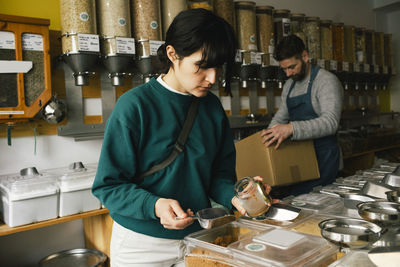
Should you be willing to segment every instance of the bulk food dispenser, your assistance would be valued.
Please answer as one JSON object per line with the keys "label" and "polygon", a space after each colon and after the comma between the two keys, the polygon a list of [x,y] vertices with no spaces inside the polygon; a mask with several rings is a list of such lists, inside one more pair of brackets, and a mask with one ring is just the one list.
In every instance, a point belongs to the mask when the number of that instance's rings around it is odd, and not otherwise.
{"label": "bulk food dispenser", "polygon": [[97,0],[99,34],[101,39],[101,51],[103,63],[109,73],[108,76],[111,80],[113,86],[123,85],[123,79],[130,66],[134,64],[135,48],[135,42],[131,35],[130,9],[129,8],[130,0]]}
{"label": "bulk food dispenser", "polygon": [[137,43],[137,50],[138,58],[136,62],[137,67],[142,75],[143,81],[146,82],[157,73],[157,62],[158,64],[157,50],[162,43],[162,34],[160,1],[156,0],[132,0],[131,11],[132,9],[133,35]]}
{"label": "bulk food dispenser", "polygon": [[63,53],[62,58],[65,63],[72,69],[76,87],[77,86],[89,85],[89,74],[99,58],[100,54],[99,36],[97,35],[96,18],[95,0],[60,0],[61,29],[62,37],[62,49]]}

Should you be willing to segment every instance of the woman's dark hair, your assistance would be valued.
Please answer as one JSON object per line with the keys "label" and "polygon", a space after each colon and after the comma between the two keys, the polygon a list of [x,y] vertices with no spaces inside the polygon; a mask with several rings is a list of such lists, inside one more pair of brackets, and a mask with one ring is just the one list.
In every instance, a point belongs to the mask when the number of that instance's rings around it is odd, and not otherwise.
{"label": "woman's dark hair", "polygon": [[230,94],[230,83],[237,45],[237,40],[233,28],[224,19],[205,9],[191,9],[180,12],[175,18],[167,30],[165,44],[159,47],[158,52],[159,60],[165,65],[163,71],[165,74],[172,65],[166,54],[166,47],[169,45],[173,46],[176,52],[180,58],[188,56],[201,49],[203,53],[201,61],[199,63],[199,67],[203,68],[224,67],[225,81],[225,91]]}
{"label": "woman's dark hair", "polygon": [[294,35],[288,35],[290,36],[283,37],[283,38],[278,44],[275,50],[274,57],[277,61],[281,61],[292,57],[301,58],[301,56],[305,48],[304,42],[298,36]]}

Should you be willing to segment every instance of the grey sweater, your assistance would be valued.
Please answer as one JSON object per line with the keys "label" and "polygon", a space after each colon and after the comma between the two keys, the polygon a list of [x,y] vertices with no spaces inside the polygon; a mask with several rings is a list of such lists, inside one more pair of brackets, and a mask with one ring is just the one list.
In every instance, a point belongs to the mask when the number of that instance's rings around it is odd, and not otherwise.
{"label": "grey sweater", "polygon": [[[318,117],[310,120],[298,121],[292,122],[293,130],[292,140],[300,140],[313,139],[335,134],[338,129],[341,113],[343,98],[343,89],[341,83],[335,75],[324,69],[320,69],[313,83],[311,91],[312,106]],[[284,124],[289,123],[289,115],[286,100],[289,89],[292,83],[292,79],[288,79],[283,88],[282,95],[282,104],[269,125],[269,128],[277,124]],[[296,83],[289,97],[292,97],[304,94],[307,92],[308,83],[310,76],[308,75],[304,80],[296,82]]]}

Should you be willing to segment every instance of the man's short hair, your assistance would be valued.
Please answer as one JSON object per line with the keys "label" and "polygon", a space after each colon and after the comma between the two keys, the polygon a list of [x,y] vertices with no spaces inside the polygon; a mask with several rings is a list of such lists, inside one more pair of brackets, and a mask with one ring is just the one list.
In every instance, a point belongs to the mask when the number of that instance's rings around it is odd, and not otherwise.
{"label": "man's short hair", "polygon": [[304,42],[298,36],[294,35],[290,35],[285,37],[280,41],[275,49],[274,57],[277,61],[281,61],[292,57],[301,58],[301,56],[304,50],[306,50]]}

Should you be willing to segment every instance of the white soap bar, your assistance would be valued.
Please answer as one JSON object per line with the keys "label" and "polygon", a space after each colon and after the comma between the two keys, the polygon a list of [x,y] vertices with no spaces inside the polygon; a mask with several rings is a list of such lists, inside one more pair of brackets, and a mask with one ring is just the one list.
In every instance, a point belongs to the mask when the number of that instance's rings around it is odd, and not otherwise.
{"label": "white soap bar", "polygon": [[282,249],[287,249],[298,243],[304,239],[304,236],[298,233],[286,230],[277,229],[266,233],[259,236],[254,237],[253,239],[255,242],[259,242]]}

